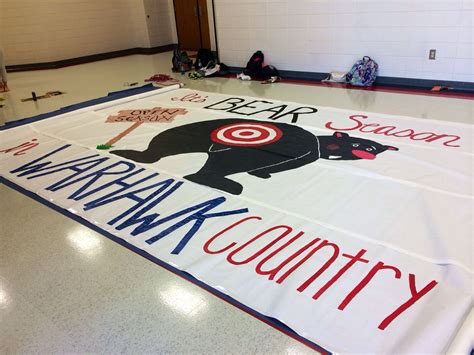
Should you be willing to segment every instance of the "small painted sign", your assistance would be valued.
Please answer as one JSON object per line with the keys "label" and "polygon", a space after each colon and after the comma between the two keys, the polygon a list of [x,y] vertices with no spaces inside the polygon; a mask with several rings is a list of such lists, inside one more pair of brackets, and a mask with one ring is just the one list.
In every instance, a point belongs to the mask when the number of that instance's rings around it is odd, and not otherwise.
{"label": "small painted sign", "polygon": [[134,124],[104,144],[97,145],[96,149],[105,150],[110,149],[115,143],[137,128],[143,123],[170,123],[179,115],[185,115],[188,111],[182,108],[167,108],[157,107],[150,109],[121,110],[115,115],[107,116],[106,123],[123,122],[132,122]]}

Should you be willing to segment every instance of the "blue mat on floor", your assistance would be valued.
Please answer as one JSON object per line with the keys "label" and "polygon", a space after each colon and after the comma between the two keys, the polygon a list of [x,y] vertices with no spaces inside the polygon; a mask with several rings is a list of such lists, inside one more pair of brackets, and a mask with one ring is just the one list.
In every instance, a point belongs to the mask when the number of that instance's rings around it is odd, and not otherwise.
{"label": "blue mat on floor", "polygon": [[154,86],[150,83],[143,86],[117,91],[111,92],[106,96],[63,107],[57,110],[50,112],[26,118],[10,122],[7,122],[4,126],[0,127],[0,131],[22,125],[34,122],[55,116],[66,113],[86,107],[123,98],[129,96],[147,92],[159,89],[159,88]]}

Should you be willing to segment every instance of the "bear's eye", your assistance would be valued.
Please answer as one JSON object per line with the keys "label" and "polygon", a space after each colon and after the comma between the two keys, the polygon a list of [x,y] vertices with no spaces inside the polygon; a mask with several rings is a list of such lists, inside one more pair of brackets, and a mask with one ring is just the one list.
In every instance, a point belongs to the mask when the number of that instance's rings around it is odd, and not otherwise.
{"label": "bear's eye", "polygon": [[353,143],[352,146],[354,147],[358,147],[361,145],[358,143]]}
{"label": "bear's eye", "polygon": [[366,148],[366,151],[370,151],[369,152],[374,150],[372,149],[374,148]]}

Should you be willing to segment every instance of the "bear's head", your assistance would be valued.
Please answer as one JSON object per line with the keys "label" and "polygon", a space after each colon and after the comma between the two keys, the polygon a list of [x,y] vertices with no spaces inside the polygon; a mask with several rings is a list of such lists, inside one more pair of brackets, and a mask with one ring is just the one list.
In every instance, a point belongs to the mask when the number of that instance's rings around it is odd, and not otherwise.
{"label": "bear's head", "polygon": [[380,144],[374,141],[349,136],[347,133],[340,132],[336,132],[331,136],[318,136],[320,144],[320,158],[332,160],[350,160],[367,159],[371,160],[376,158],[376,155],[387,150],[398,151],[398,148]]}

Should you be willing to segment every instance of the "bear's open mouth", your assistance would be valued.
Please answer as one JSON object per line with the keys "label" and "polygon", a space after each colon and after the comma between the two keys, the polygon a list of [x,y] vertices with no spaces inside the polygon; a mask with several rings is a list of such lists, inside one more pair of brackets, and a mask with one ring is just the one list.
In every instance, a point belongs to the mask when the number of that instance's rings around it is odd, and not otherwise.
{"label": "bear's open mouth", "polygon": [[367,151],[359,150],[352,150],[352,154],[357,157],[362,159],[366,159],[371,160],[375,159],[376,155],[368,152]]}

